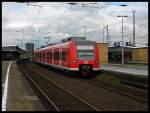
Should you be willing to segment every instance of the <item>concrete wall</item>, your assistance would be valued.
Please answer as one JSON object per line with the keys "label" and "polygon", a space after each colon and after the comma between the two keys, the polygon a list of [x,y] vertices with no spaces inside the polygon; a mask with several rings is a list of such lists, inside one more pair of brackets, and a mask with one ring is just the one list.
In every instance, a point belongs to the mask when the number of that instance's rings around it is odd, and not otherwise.
{"label": "concrete wall", "polygon": [[137,62],[143,62],[148,63],[148,48],[133,48],[132,51],[132,61]]}
{"label": "concrete wall", "polygon": [[108,62],[108,43],[97,43],[99,51],[100,63],[103,64],[107,64]]}

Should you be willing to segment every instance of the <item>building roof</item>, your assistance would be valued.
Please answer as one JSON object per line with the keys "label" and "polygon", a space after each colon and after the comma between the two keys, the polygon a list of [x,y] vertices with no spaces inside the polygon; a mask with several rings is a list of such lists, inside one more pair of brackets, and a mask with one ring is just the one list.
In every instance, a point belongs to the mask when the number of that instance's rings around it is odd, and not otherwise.
{"label": "building roof", "polygon": [[[148,48],[148,46],[143,46],[139,47],[135,46],[136,47],[132,46],[126,46],[123,48]],[[121,46],[117,47],[113,46],[108,46],[108,48],[121,48]]]}
{"label": "building roof", "polygon": [[15,45],[10,45],[12,46],[4,46],[2,47],[2,51],[15,51],[20,52],[24,52],[26,51],[22,49]]}

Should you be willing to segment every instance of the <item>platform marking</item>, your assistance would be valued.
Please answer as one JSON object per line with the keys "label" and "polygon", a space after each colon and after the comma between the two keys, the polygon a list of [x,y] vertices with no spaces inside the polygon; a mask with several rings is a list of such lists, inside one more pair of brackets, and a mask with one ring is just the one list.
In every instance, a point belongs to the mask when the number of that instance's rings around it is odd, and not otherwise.
{"label": "platform marking", "polygon": [[2,111],[6,111],[7,98],[8,86],[8,78],[10,67],[10,66],[13,61],[11,61],[8,66],[6,75],[6,79],[4,85],[4,92],[2,100]]}

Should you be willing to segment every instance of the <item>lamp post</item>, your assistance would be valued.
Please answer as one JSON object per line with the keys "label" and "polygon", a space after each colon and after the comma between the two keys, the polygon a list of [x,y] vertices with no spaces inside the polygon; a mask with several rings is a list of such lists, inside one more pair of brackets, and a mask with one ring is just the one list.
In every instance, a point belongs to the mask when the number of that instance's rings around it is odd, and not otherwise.
{"label": "lamp post", "polygon": [[104,28],[105,28],[107,27],[103,27],[103,44],[104,42]]}
{"label": "lamp post", "polygon": [[[22,32],[23,38],[24,40],[24,29],[21,30],[23,31],[15,31],[18,32]],[[21,49],[22,47],[22,40],[18,40],[21,41]]]}
{"label": "lamp post", "polygon": [[124,43],[123,36],[123,17],[129,17],[125,15],[117,15],[117,17],[121,17],[122,19],[122,65],[124,65],[124,54],[123,41]]}
{"label": "lamp post", "polygon": [[85,39],[86,37],[86,26],[81,26],[85,28]]}
{"label": "lamp post", "polygon": [[103,44],[104,42],[104,28],[106,28],[107,28],[107,42],[108,44],[108,25],[104,26],[106,27],[103,27]]}

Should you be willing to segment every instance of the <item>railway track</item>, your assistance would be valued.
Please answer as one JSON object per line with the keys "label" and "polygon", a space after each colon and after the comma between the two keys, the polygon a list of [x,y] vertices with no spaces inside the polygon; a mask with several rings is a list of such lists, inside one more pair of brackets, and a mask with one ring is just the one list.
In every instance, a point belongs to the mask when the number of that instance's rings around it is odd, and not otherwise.
{"label": "railway track", "polygon": [[109,83],[107,83],[101,80],[95,80],[97,79],[89,80],[82,80],[84,79],[80,80],[83,81],[87,83],[95,86],[98,87],[106,89],[118,94],[124,96],[135,99],[136,100],[141,102],[148,103],[148,93],[137,89],[134,89],[130,87],[116,85]]}
{"label": "railway track", "polygon": [[[147,92],[137,89],[121,85],[122,86],[118,85],[115,85],[107,82],[107,83],[101,80],[96,78],[88,80],[87,79],[75,78],[78,79],[89,84],[93,85],[97,87],[106,89],[113,92],[123,96],[125,96],[129,98],[132,98],[136,100],[141,102],[148,103],[148,92]],[[66,75],[65,77],[67,77]]]}
{"label": "railway track", "polygon": [[48,102],[50,108],[54,111],[87,111],[100,111],[100,109],[92,105],[80,97],[71,92],[55,82],[49,79],[45,76],[45,77],[40,74],[43,74],[39,72],[33,68],[25,64],[27,63],[19,63],[19,66],[20,68],[27,77],[36,87],[43,95]]}

